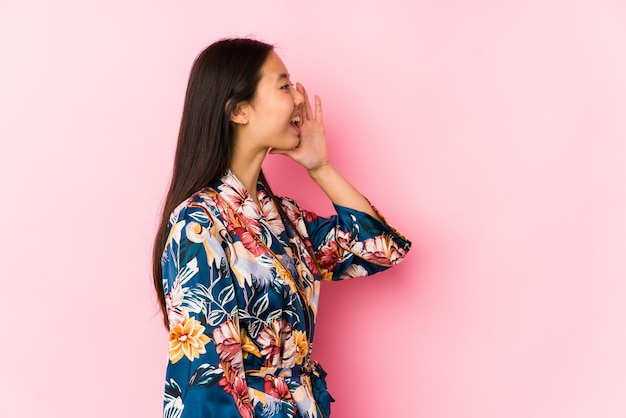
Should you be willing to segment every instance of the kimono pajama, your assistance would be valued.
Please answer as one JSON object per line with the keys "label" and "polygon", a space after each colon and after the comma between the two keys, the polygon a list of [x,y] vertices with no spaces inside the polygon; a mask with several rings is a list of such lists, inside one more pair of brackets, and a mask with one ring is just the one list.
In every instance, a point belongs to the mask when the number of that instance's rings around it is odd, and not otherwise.
{"label": "kimono pajama", "polygon": [[[260,208],[232,172],[228,172],[220,181],[192,196],[176,208],[169,219],[166,245],[162,256],[163,282],[170,329],[168,361],[165,386],[164,418],[295,417],[329,417],[331,398],[327,391],[322,368],[310,359],[321,280],[336,280],[370,275],[399,263],[410,248],[410,242],[387,224],[358,211],[336,205],[337,215],[325,218],[300,208],[292,200],[280,198],[282,207],[305,241],[301,241],[282,220],[277,209],[260,182],[257,187]],[[309,246],[315,254],[315,263],[305,246]]]}

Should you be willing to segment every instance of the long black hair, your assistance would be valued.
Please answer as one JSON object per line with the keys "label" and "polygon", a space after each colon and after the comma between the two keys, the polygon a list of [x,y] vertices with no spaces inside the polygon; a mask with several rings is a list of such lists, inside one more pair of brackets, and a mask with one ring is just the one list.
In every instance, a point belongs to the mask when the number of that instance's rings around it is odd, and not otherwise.
{"label": "long black hair", "polygon": [[161,258],[166,242],[165,234],[170,214],[182,202],[196,192],[208,186],[227,173],[234,146],[232,138],[233,132],[229,116],[238,102],[254,100],[257,85],[261,77],[261,69],[268,56],[273,50],[273,46],[256,40],[239,38],[221,40],[212,44],[199,54],[192,67],[186,93],[170,185],[164,204],[161,220],[155,240],[153,251],[153,278],[164,319],[164,325],[168,327],[167,311],[162,280]]}

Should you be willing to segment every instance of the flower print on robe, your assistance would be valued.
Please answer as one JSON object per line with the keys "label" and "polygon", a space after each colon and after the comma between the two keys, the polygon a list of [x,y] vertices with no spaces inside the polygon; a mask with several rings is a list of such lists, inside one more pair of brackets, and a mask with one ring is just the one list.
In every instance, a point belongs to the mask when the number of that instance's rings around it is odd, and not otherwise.
{"label": "flower print on robe", "polygon": [[310,359],[321,280],[336,280],[371,275],[399,263],[409,250],[411,242],[387,224],[358,211],[336,205],[337,215],[325,218],[301,209],[291,199],[279,199],[284,211],[303,238],[303,242],[284,224],[273,202],[262,185],[258,184],[259,208],[232,172],[228,172],[222,179],[180,204],[170,216],[166,245],[162,256],[163,282],[170,329],[169,354],[165,386],[164,418],[295,417],[324,418],[329,416],[331,398],[326,389],[323,369]]}

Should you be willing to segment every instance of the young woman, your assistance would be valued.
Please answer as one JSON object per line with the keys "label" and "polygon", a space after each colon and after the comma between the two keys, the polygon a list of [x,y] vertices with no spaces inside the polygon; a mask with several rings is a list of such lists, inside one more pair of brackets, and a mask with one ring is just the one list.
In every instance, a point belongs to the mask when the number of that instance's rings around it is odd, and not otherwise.
{"label": "young woman", "polygon": [[[172,178],[154,248],[154,282],[169,333],[169,357],[165,387],[164,417],[329,417],[331,398],[326,388],[324,370],[310,358],[317,310],[320,280],[336,280],[373,274],[401,262],[411,243],[383,220],[370,203],[335,170],[328,159],[320,99],[315,96],[315,110],[311,107],[304,86],[291,84],[289,73],[270,45],[250,39],[227,39],[212,44],[198,56],[191,71],[181,123]],[[301,165],[334,203],[337,214],[325,219],[301,208],[292,200],[274,196],[260,169],[267,152],[286,155]]]}

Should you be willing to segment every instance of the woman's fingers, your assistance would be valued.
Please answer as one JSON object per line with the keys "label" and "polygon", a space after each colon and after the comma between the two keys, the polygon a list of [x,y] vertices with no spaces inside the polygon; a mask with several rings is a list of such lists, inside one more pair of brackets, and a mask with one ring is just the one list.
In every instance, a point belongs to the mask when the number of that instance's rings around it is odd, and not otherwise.
{"label": "woman's fingers", "polygon": [[315,111],[314,113],[309,100],[308,94],[306,90],[300,82],[296,83],[296,88],[299,93],[303,95],[304,99],[303,108],[303,116],[305,121],[314,120],[323,123],[323,113],[321,99],[318,95],[314,95],[315,105]]}
{"label": "woman's fingers", "polygon": [[322,105],[320,97],[317,95],[315,95],[315,113],[316,117],[315,118],[318,122],[323,123],[323,118]]}
{"label": "woman's fingers", "polygon": [[307,92],[303,85],[301,83],[297,83],[296,87],[299,93],[301,93],[304,97],[304,115],[306,120],[310,120],[312,115],[312,111]]}

